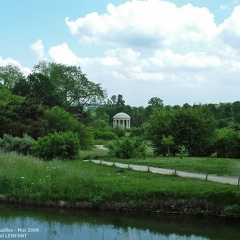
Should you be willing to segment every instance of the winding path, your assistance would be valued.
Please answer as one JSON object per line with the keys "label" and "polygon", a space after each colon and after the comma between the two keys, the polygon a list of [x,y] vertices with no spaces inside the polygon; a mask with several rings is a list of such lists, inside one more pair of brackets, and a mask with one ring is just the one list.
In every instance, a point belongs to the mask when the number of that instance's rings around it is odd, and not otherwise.
{"label": "winding path", "polygon": [[[169,169],[153,167],[145,166],[141,165],[127,164],[115,162],[111,162],[102,160],[91,160],[91,162],[98,164],[108,165],[109,166],[113,166],[126,169],[132,169],[132,170],[149,172],[166,175],[176,175],[181,177],[205,180],[221,183],[233,185],[240,185],[240,176],[220,176],[213,174],[198,173],[194,173]],[[95,145],[96,147],[105,150],[109,150],[103,145]],[[86,160],[84,161],[88,161],[90,160]]]}
{"label": "winding path", "polygon": [[205,180],[221,183],[233,185],[240,185],[240,177],[236,176],[220,176],[213,174],[193,173],[175,170],[171,169],[167,169],[154,167],[145,166],[141,165],[127,164],[115,162],[111,162],[102,160],[83,160],[86,161],[90,161],[97,164],[101,164],[109,166],[114,166],[119,168],[136,170],[137,171],[149,172],[166,175],[176,175],[181,177]]}

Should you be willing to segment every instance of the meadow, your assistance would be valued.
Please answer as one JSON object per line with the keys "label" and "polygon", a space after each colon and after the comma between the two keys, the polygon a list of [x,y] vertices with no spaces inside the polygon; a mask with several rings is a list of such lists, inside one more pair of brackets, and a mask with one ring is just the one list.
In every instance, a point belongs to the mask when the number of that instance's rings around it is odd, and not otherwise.
{"label": "meadow", "polygon": [[108,155],[108,151],[100,149],[96,148],[96,147],[88,151],[81,151],[80,156],[83,159],[100,159],[108,161],[123,163],[133,164],[140,165],[170,169],[195,173],[205,173],[210,174],[236,176],[240,176],[240,159],[225,158],[205,157],[191,157],[185,156],[181,159],[180,156],[174,157],[154,157],[151,149],[149,148],[147,152],[146,158],[121,159],[117,158],[109,157]]}
{"label": "meadow", "polygon": [[[73,206],[93,208],[98,208],[118,210],[159,211],[169,211],[202,213],[211,212],[214,214],[218,214],[228,206],[240,204],[240,191],[239,186],[235,186],[191,179],[187,179],[175,176],[166,176],[145,172],[140,172],[95,164],[90,162],[86,162],[79,158],[74,160],[64,160],[42,161],[35,158],[20,156],[14,153],[6,154],[0,153],[0,200],[30,204],[48,204],[56,206]],[[97,154],[100,158],[106,156],[106,151],[99,149],[93,149],[92,151],[80,153],[80,157],[83,158],[90,154],[93,159]],[[158,164],[156,160],[144,159],[146,160],[131,160],[132,163],[140,163],[136,161],[142,161],[143,165],[148,164]],[[191,159],[184,159],[186,165],[190,165]],[[226,166],[236,163],[226,160]],[[204,159],[200,165],[204,166],[208,165]],[[219,168],[219,164],[215,164],[216,170],[220,172]],[[163,164],[167,164],[167,159],[163,159]],[[172,158],[172,166],[175,164]],[[161,165],[161,167],[167,166],[171,165]]]}

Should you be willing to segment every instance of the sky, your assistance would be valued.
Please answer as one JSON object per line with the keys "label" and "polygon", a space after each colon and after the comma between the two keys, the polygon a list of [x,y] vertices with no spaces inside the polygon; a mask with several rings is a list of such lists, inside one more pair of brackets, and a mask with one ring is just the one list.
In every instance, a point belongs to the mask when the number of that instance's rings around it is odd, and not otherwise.
{"label": "sky", "polygon": [[163,99],[164,105],[201,104],[240,101],[240,0],[194,0],[190,1],[182,0],[128,0],[0,0],[0,66],[11,64],[18,65],[25,74],[29,74],[35,65],[40,61],[44,61],[80,66],[90,81],[101,84],[102,88],[106,90],[109,98],[113,95],[122,94],[126,104],[133,106],[147,106],[149,98],[156,97]]}

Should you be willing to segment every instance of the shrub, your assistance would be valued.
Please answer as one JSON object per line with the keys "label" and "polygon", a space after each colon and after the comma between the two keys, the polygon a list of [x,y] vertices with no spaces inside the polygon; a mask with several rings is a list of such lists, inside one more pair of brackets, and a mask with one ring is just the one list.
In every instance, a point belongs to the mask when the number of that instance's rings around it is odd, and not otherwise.
{"label": "shrub", "polygon": [[240,216],[240,207],[236,204],[232,205],[230,205],[224,208],[221,214],[222,217],[228,217],[239,218]]}
{"label": "shrub", "polygon": [[80,147],[78,135],[73,133],[74,132],[55,132],[55,133],[47,135],[44,137],[38,139],[34,144],[32,148],[33,154],[35,156],[45,160],[49,160],[57,158],[58,159],[71,159],[75,157],[78,154]]}
{"label": "shrub", "polygon": [[217,157],[218,157],[225,158],[223,157],[230,158],[239,158],[240,156],[240,133],[234,129],[224,127],[226,128],[222,128],[215,131],[215,142],[214,146],[216,151]]}
{"label": "shrub", "polygon": [[142,127],[133,127],[135,128],[131,128],[130,131],[130,136],[135,137],[136,136],[140,137],[144,135],[144,128]]}
{"label": "shrub", "polygon": [[80,145],[81,149],[86,149],[90,148],[93,144],[93,136],[92,129],[86,126],[77,120],[77,117],[73,115],[61,108],[57,106],[54,107],[50,109],[48,109],[45,113],[45,119],[47,120],[48,124],[48,131],[46,131],[50,134],[56,132],[75,132],[77,133],[80,140]]}
{"label": "shrub", "polygon": [[125,130],[122,128],[118,127],[114,127],[113,130],[114,133],[120,138],[125,136]]}
{"label": "shrub", "polygon": [[132,158],[137,156],[141,156],[145,157],[146,153],[146,146],[144,142],[139,138],[133,138],[125,137],[123,138],[118,140],[114,142],[108,146],[110,150],[109,153],[111,155],[118,158],[122,158],[127,159]]}
{"label": "shrub", "polygon": [[4,134],[2,139],[0,139],[0,148],[5,152],[15,152],[19,154],[28,155],[30,152],[30,150],[35,140],[31,137],[26,134],[23,135],[23,138],[17,137],[13,137],[12,135]]}
{"label": "shrub", "polygon": [[94,131],[94,135],[95,139],[110,140],[116,139],[117,135],[116,137],[116,134],[111,131],[110,131],[106,129],[102,130],[96,130]]}

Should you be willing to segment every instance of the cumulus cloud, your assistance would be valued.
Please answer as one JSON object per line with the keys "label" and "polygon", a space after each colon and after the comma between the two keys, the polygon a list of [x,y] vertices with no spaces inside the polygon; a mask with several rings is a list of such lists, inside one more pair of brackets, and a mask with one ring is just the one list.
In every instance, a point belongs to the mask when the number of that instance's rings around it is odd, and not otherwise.
{"label": "cumulus cloud", "polygon": [[5,59],[0,56],[0,68],[1,66],[14,65],[20,68],[20,69],[25,76],[29,75],[31,73],[31,69],[27,67],[22,66],[17,60],[11,58],[7,58]]}
{"label": "cumulus cloud", "polygon": [[38,40],[34,43],[30,45],[31,50],[36,53],[39,59],[42,60],[45,58],[45,54],[44,47],[43,43],[41,39]]}
{"label": "cumulus cloud", "polygon": [[78,57],[70,50],[68,45],[65,43],[62,44],[51,48],[50,47],[49,54],[51,56],[52,60],[58,63],[60,63],[72,65],[78,65],[79,63]]}
{"label": "cumulus cloud", "polygon": [[226,44],[230,46],[235,49],[240,50],[240,6],[239,6],[237,7],[236,7],[230,17],[231,18],[226,19],[219,27],[219,36],[222,41]]}
{"label": "cumulus cloud", "polygon": [[134,104],[135,94],[141,96],[142,104],[154,96],[159,96],[171,103],[175,97],[183,102],[205,102],[210,102],[221,98],[221,94],[228,89],[232,94],[229,98],[237,96],[240,89],[239,77],[240,65],[239,53],[240,47],[240,6],[235,7],[230,17],[218,26],[214,21],[214,15],[206,8],[201,8],[188,4],[179,8],[174,4],[166,1],[154,0],[133,0],[118,6],[109,4],[104,15],[94,12],[75,20],[65,19],[71,33],[78,39],[80,46],[91,45],[99,46],[105,49],[101,56],[97,56],[84,58],[75,54],[66,43],[50,48],[48,53],[52,60],[63,63],[80,65],[91,80],[102,83],[103,87],[107,88],[109,95],[121,93]]}
{"label": "cumulus cloud", "polygon": [[169,47],[179,43],[187,47],[191,44],[199,44],[211,39],[216,30],[216,26],[214,22],[214,17],[207,8],[197,8],[189,4],[177,9],[175,4],[169,2],[156,0],[150,0],[146,1],[137,1],[127,2],[119,6],[115,6],[112,4],[107,5],[107,12],[101,15],[94,13],[89,14],[83,18],[79,18],[71,21],[66,17],[66,23],[73,35],[78,38],[80,42],[99,44],[100,43],[109,44],[113,46],[136,47],[156,47],[160,48]]}

